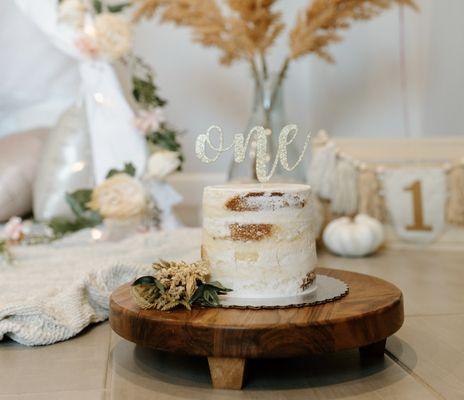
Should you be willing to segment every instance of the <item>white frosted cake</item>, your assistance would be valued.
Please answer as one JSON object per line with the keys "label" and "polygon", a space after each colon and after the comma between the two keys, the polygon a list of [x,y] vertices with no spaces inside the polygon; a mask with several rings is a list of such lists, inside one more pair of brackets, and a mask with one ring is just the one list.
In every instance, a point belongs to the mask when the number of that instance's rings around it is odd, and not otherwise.
{"label": "white frosted cake", "polygon": [[311,190],[309,186],[297,184],[234,184],[205,187],[203,195],[203,225],[202,258],[210,262],[211,270],[211,280],[220,282],[234,291],[229,295],[246,298],[265,298],[294,296],[309,289],[314,285],[315,275],[313,271],[317,263],[314,235],[311,226]]}

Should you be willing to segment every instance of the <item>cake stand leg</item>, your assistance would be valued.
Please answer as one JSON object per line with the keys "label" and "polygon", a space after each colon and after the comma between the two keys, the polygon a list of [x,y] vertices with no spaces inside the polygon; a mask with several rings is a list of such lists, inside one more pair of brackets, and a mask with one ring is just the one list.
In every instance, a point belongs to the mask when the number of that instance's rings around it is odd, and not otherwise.
{"label": "cake stand leg", "polygon": [[379,358],[384,356],[385,349],[386,343],[386,339],[381,340],[381,341],[364,346],[359,348],[359,350],[361,357],[377,357]]}
{"label": "cake stand leg", "polygon": [[234,358],[208,357],[209,366],[213,387],[217,389],[232,389],[239,390],[242,388],[243,384],[246,359]]}

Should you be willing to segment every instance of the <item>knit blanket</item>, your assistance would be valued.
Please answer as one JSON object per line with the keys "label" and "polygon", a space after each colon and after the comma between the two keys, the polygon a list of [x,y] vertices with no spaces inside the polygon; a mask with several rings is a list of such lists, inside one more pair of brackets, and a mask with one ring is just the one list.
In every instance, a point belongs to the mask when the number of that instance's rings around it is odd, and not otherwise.
{"label": "knit blanket", "polygon": [[77,334],[90,324],[102,321],[108,318],[109,308],[109,296],[114,289],[138,276],[152,272],[150,265],[160,259],[194,261],[200,257],[200,230],[190,228],[183,228],[176,230],[138,234],[118,242],[95,242],[90,239],[90,233],[85,231],[47,245],[19,246],[13,248],[15,264],[0,266],[0,341],[6,336],[18,342],[29,346],[50,344],[69,339]]}

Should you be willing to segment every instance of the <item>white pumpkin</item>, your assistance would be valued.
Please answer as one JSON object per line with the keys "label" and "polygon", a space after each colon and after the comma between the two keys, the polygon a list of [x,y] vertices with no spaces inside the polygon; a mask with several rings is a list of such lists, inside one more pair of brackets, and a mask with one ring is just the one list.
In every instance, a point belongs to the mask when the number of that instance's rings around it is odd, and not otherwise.
{"label": "white pumpkin", "polygon": [[375,219],[365,214],[359,214],[353,218],[345,217],[341,217],[330,222],[325,229],[323,233],[323,241],[326,247],[332,252],[338,255],[352,257],[362,257],[374,253],[380,246],[383,242],[384,238],[384,232],[382,223]]}

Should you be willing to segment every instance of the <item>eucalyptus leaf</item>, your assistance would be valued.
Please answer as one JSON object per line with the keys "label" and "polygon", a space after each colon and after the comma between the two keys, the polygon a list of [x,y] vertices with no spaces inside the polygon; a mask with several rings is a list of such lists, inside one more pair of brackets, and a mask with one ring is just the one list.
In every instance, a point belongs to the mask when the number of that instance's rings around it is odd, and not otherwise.
{"label": "eucalyptus leaf", "polygon": [[154,145],[167,150],[179,152],[179,158],[182,163],[183,157],[180,152],[181,148],[181,144],[177,141],[177,135],[176,131],[171,128],[169,128],[166,124],[162,124],[160,129],[156,132],[152,132],[147,136],[147,140]]}
{"label": "eucalyptus leaf", "polygon": [[203,297],[204,288],[203,285],[200,285],[196,290],[192,296],[190,300],[190,304],[192,304],[196,303],[199,299]]}
{"label": "eucalyptus leaf", "polygon": [[[212,281],[214,282],[209,282],[204,285],[206,286],[210,286],[214,288],[218,291],[225,293],[233,291],[232,290],[232,289],[224,287],[221,283],[217,281]],[[221,292],[220,294],[222,294]]]}
{"label": "eucalyptus leaf", "polygon": [[71,193],[66,193],[65,198],[68,204],[75,215],[82,215],[85,211],[89,210],[87,204],[90,202],[92,194],[92,189],[81,189],[75,191]]}
{"label": "eucalyptus leaf", "polygon": [[152,276],[144,276],[140,277],[133,282],[132,285],[133,286],[144,284],[155,284],[156,280],[157,279]]}
{"label": "eucalyptus leaf", "polygon": [[106,178],[106,179],[110,178],[115,175],[123,173],[129,175],[133,177],[136,175],[136,170],[135,166],[131,163],[125,163],[123,169],[112,169],[107,173]]}
{"label": "eucalyptus leaf", "polygon": [[162,107],[167,104],[166,100],[165,100],[158,96],[157,91],[157,87],[154,83],[152,75],[148,72],[144,78],[133,76],[132,79],[132,93],[135,100],[141,105],[145,108],[150,109],[148,108]]}
{"label": "eucalyptus leaf", "polygon": [[107,10],[112,13],[118,13],[122,11],[126,8],[131,6],[131,4],[130,2],[126,2],[124,3],[116,4],[107,6]]}
{"label": "eucalyptus leaf", "polygon": [[90,200],[92,191],[87,189],[83,190],[79,190],[75,192],[71,193],[67,193],[65,197],[68,204],[76,217],[76,221],[79,221],[80,224],[84,224],[85,227],[94,226],[100,224],[102,221],[100,214],[96,211],[89,209],[87,205]]}
{"label": "eucalyptus leaf", "polygon": [[198,285],[197,289],[192,296],[190,300],[190,304],[196,304],[204,306],[213,307],[220,305],[220,300],[218,295],[225,294],[233,290],[225,287],[221,283],[217,282],[211,282],[209,283],[202,283]]}
{"label": "eucalyptus leaf", "polygon": [[94,9],[94,11],[98,14],[100,14],[102,12],[103,8],[103,4],[101,0],[92,0],[92,5]]}
{"label": "eucalyptus leaf", "polygon": [[2,257],[7,263],[11,263],[14,259],[9,249],[9,246],[6,240],[0,240],[0,262]]}
{"label": "eucalyptus leaf", "polygon": [[132,286],[143,285],[152,285],[156,286],[161,294],[165,293],[166,290],[163,284],[153,276],[142,276],[134,281],[132,285]]}
{"label": "eucalyptus leaf", "polygon": [[87,205],[91,198],[92,190],[88,189],[83,189],[70,193],[66,193],[65,198],[75,217],[73,220],[66,217],[56,217],[51,220],[48,225],[53,231],[54,235],[60,237],[67,233],[75,232],[85,228],[90,228],[99,225],[102,221],[101,215],[97,212],[90,209]]}

